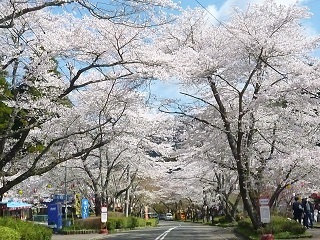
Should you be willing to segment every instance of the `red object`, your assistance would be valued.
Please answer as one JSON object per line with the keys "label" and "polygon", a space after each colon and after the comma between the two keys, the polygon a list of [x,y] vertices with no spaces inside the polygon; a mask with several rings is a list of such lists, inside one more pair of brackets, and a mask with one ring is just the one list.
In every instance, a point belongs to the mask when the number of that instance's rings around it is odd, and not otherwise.
{"label": "red object", "polygon": [[100,228],[100,233],[103,234],[108,234],[108,230],[105,228],[101,229]]}
{"label": "red object", "polygon": [[273,234],[265,234],[261,236],[260,240],[274,240],[274,238]]}
{"label": "red object", "polygon": [[316,193],[312,193],[310,197],[313,199],[315,199],[319,200],[320,198],[320,194]]}

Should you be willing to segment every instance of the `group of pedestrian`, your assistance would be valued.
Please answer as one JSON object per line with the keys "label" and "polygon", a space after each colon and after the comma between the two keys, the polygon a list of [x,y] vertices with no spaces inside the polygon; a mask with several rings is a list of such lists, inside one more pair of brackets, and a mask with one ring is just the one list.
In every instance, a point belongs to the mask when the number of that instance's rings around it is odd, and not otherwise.
{"label": "group of pedestrian", "polygon": [[292,205],[293,215],[293,219],[301,224],[302,224],[307,228],[313,228],[314,216],[313,217],[314,211],[314,207],[309,198],[303,198],[301,202],[300,199],[300,198],[296,196],[295,199],[295,200]]}

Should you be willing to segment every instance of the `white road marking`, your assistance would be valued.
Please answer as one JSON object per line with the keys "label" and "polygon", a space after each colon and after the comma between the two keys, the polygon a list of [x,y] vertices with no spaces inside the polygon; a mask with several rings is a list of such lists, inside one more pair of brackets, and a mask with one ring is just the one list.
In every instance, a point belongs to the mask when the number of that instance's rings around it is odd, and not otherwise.
{"label": "white road marking", "polygon": [[169,232],[170,232],[176,228],[179,228],[177,227],[182,226],[180,225],[169,229],[157,237],[155,240],[163,240]]}

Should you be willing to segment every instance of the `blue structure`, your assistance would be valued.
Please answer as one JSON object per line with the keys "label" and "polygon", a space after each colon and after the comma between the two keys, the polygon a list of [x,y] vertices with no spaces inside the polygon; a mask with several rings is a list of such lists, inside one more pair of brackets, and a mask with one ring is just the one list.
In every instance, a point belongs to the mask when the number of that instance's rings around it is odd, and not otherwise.
{"label": "blue structure", "polygon": [[65,195],[67,194],[55,194],[53,197],[53,201],[51,201],[55,203],[62,202],[60,203],[65,203],[66,200],[69,204],[70,203],[73,201],[74,197],[73,195],[69,194]]}
{"label": "blue structure", "polygon": [[61,203],[51,203],[53,204],[49,204],[47,208],[48,214],[48,226],[54,229],[52,230],[55,232],[56,232],[61,229],[62,229],[62,207]]}
{"label": "blue structure", "polygon": [[10,200],[8,201],[0,202],[0,216],[10,216],[18,218],[23,219],[23,220],[28,218],[31,217],[31,211],[29,211],[33,205],[23,202],[18,202]]}
{"label": "blue structure", "polygon": [[84,219],[89,217],[89,203],[88,199],[84,198],[83,198],[81,202],[81,217]]}

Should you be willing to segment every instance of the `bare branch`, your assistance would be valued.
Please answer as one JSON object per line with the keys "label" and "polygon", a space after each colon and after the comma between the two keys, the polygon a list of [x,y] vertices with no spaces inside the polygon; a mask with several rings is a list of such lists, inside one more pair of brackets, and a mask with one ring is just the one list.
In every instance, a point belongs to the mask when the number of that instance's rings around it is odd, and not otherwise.
{"label": "bare branch", "polygon": [[55,1],[47,2],[46,2],[37,6],[32,7],[28,7],[21,10],[16,10],[14,4],[13,7],[14,11],[10,14],[0,18],[0,28],[12,28],[14,25],[14,19],[18,18],[28,13],[34,12],[51,6],[60,6],[64,4],[69,4],[73,2],[75,2],[75,0],[65,0],[67,1],[61,0],[53,0]]}

